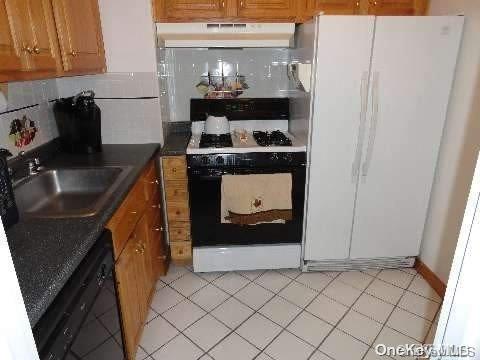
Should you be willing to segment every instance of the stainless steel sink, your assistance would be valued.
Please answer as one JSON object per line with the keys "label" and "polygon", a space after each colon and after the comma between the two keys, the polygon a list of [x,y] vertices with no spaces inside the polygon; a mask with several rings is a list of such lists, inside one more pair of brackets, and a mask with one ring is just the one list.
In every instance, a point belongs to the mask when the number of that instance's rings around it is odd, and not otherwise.
{"label": "stainless steel sink", "polygon": [[130,167],[102,167],[92,168],[69,168],[47,169],[18,183],[14,189],[16,202],[20,213],[25,216],[48,218],[81,217],[95,216],[115,191],[122,181],[128,174],[131,169]]}

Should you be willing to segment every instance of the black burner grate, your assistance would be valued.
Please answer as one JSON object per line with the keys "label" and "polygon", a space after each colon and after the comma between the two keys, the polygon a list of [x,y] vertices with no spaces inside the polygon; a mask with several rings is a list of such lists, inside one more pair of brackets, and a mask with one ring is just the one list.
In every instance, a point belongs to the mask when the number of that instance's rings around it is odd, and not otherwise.
{"label": "black burner grate", "polygon": [[272,132],[262,131],[253,131],[253,135],[256,141],[259,146],[292,146],[292,142],[282,131],[277,130]]}
{"label": "black burner grate", "polygon": [[217,135],[202,133],[200,141],[200,145],[199,143],[200,148],[214,148],[233,147],[233,144],[231,134],[225,134]]}

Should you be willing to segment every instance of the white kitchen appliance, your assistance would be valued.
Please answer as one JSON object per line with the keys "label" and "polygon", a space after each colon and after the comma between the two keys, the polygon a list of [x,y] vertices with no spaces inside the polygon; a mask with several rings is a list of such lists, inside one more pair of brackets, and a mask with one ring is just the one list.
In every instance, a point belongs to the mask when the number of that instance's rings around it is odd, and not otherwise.
{"label": "white kitchen appliance", "polygon": [[209,115],[205,121],[204,130],[205,133],[211,135],[215,135],[230,134],[230,125],[228,120],[226,116],[217,116]]}
{"label": "white kitchen appliance", "polygon": [[[288,98],[239,98],[235,99],[191,99],[192,136],[187,148],[191,230],[194,270],[199,272],[212,271],[247,270],[285,268],[296,268],[300,266],[305,193],[306,163],[306,144],[288,132],[290,111]],[[278,174],[289,175],[291,179],[291,193],[282,193],[283,196],[291,196],[292,217],[284,221],[267,221],[255,224],[242,224],[224,221],[222,215],[223,177],[270,175],[274,177]],[[230,120],[232,133],[210,134],[203,132],[206,113],[225,114]]]}
{"label": "white kitchen appliance", "polygon": [[293,56],[299,62],[312,62],[312,89],[310,106],[309,124],[310,134],[308,162],[309,166],[304,245],[304,267],[308,270],[325,270],[412,266],[420,248],[455,69],[464,20],[463,17],[387,17],[362,16],[318,16],[313,22],[299,27],[297,39],[299,45]]}
{"label": "white kitchen appliance", "polygon": [[229,48],[286,47],[292,46],[294,37],[295,27],[295,23],[156,23],[158,46],[164,47],[185,48],[183,47]]}

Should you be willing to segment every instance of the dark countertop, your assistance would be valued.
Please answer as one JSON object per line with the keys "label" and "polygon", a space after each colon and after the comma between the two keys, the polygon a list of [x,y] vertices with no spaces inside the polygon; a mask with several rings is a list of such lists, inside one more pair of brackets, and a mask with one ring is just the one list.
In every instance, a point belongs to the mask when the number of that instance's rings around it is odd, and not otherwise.
{"label": "dark countertop", "polygon": [[104,227],[126,196],[148,162],[159,148],[159,144],[144,144],[140,145],[104,145],[103,152],[98,154],[86,155],[57,154],[51,161],[45,163],[46,167],[63,166],[131,166],[131,171],[118,187],[115,193],[97,215],[91,217],[56,219],[22,219],[7,232],[7,236],[29,319],[32,327],[35,325],[58,294],[103,231]]}
{"label": "dark countertop", "polygon": [[189,122],[180,122],[176,123],[167,123],[164,129],[165,136],[165,140],[164,145],[161,150],[161,156],[177,156],[186,154],[186,149],[190,139],[191,135],[191,129],[190,131],[191,123]]}

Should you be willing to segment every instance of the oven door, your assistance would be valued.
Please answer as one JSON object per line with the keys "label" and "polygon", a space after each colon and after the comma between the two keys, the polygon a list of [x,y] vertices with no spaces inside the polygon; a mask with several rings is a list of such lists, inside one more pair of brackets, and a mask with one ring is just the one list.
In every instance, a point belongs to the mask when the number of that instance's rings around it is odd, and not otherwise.
{"label": "oven door", "polygon": [[[192,241],[194,247],[228,246],[239,245],[298,244],[302,242],[302,234],[305,188],[305,167],[294,167],[296,168],[254,169],[250,168],[218,169],[205,168],[201,169],[189,169],[189,190],[190,202]],[[293,215],[292,220],[285,223],[269,223],[253,225],[241,225],[225,223],[221,223],[221,184],[223,175],[268,174],[276,173],[292,173],[292,207]]]}

